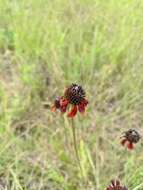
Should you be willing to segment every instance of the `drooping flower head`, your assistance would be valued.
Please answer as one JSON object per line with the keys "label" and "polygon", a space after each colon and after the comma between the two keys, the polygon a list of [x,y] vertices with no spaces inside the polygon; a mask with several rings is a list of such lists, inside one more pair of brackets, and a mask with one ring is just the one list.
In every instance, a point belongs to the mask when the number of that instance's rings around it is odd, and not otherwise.
{"label": "drooping flower head", "polygon": [[63,96],[62,96],[58,98],[56,98],[56,99],[53,106],[52,105],[52,109],[54,112],[57,108],[58,109],[63,113],[67,111],[67,108],[69,104],[72,105],[72,109],[71,110],[68,114],[68,117],[74,117],[77,113],[78,110],[80,113],[84,113],[85,111],[85,107],[87,106],[88,102],[85,98],[85,92],[82,87],[82,86],[75,84],[71,84],[65,91]]}
{"label": "drooping flower head", "polygon": [[121,143],[123,146],[127,146],[127,148],[131,150],[132,149],[134,148],[134,144],[138,142],[140,140],[140,136],[138,132],[137,131],[133,129],[129,129],[129,130],[124,132],[124,136],[121,138],[123,138],[121,142]]}
{"label": "drooping flower head", "polygon": [[127,187],[121,185],[120,181],[118,180],[112,180],[110,185],[108,186],[106,190],[128,190]]}

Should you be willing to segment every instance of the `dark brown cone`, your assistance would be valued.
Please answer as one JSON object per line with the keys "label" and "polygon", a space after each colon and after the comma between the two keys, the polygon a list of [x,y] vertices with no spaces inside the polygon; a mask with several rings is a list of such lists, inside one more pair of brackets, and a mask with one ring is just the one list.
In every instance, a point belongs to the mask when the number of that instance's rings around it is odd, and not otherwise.
{"label": "dark brown cone", "polygon": [[132,129],[129,130],[125,132],[125,136],[128,141],[132,143],[136,143],[140,140],[140,136],[138,132],[136,130]]}
{"label": "dark brown cone", "polygon": [[85,92],[81,86],[76,84],[73,84],[67,88],[65,92],[65,97],[69,102],[70,103],[74,105],[78,105],[84,100],[85,96]]}

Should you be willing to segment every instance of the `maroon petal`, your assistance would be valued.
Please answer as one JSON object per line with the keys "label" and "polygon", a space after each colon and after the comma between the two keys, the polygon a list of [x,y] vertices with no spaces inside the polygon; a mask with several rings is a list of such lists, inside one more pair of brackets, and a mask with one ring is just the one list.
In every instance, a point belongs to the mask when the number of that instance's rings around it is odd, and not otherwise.
{"label": "maroon petal", "polygon": [[88,102],[85,98],[82,103],[85,105],[83,106],[87,106]]}
{"label": "maroon petal", "polygon": [[85,98],[78,106],[78,109],[80,113],[84,113],[85,111],[85,107],[87,106],[88,102]]}
{"label": "maroon petal", "polygon": [[78,109],[80,113],[84,113],[85,111],[85,105],[81,103],[81,104],[78,105]]}
{"label": "maroon petal", "polygon": [[66,107],[68,105],[69,101],[65,99],[61,98],[60,101],[60,106],[62,107]]}
{"label": "maroon petal", "polygon": [[60,109],[62,113],[65,113],[67,109],[68,103],[69,103],[68,100],[61,98],[60,101]]}
{"label": "maroon petal", "polygon": [[72,110],[69,112],[67,116],[71,118],[75,116],[77,112],[77,106],[75,106],[77,105],[73,106]]}
{"label": "maroon petal", "polygon": [[132,150],[134,147],[132,142],[129,142],[127,145],[128,149]]}
{"label": "maroon petal", "polygon": [[61,106],[60,109],[61,112],[64,113],[66,112],[67,108],[67,106]]}

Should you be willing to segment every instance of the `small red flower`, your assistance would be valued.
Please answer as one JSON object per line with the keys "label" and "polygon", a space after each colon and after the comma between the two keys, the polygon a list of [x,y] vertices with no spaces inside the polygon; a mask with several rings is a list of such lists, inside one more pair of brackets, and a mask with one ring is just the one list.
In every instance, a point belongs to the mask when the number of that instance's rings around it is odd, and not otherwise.
{"label": "small red flower", "polygon": [[67,111],[67,108],[70,103],[72,105],[72,109],[71,110],[68,114],[67,116],[72,118],[73,117],[77,114],[77,110],[78,111],[83,114],[85,111],[86,105],[87,107],[88,102],[85,98],[85,92],[81,86],[76,84],[73,84],[69,86],[65,91],[64,96],[57,98],[56,99],[53,106],[52,107],[52,111],[56,111],[54,110],[58,109],[63,113]]}
{"label": "small red flower", "polygon": [[138,142],[140,140],[140,136],[138,132],[137,131],[133,129],[129,129],[129,130],[124,132],[125,135],[121,138],[123,138],[121,142],[121,143],[123,146],[127,146],[128,149],[132,150],[134,148],[134,144]]}
{"label": "small red flower", "polygon": [[112,180],[110,186],[109,184],[109,188],[108,186],[106,190],[128,190],[126,187],[121,185],[119,180]]}

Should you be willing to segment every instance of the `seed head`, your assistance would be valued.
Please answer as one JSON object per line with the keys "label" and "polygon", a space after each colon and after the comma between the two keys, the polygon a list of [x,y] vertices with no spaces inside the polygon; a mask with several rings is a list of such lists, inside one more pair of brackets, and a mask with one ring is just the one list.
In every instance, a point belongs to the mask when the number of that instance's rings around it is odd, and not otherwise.
{"label": "seed head", "polygon": [[74,105],[78,105],[84,100],[85,96],[85,92],[82,87],[82,86],[75,84],[71,84],[66,90],[64,96],[65,94],[65,98],[69,101],[69,103]]}
{"label": "seed head", "polygon": [[129,129],[129,130],[125,132],[125,136],[128,141],[133,143],[137,143],[140,139],[140,135],[139,134],[136,130],[132,129]]}

